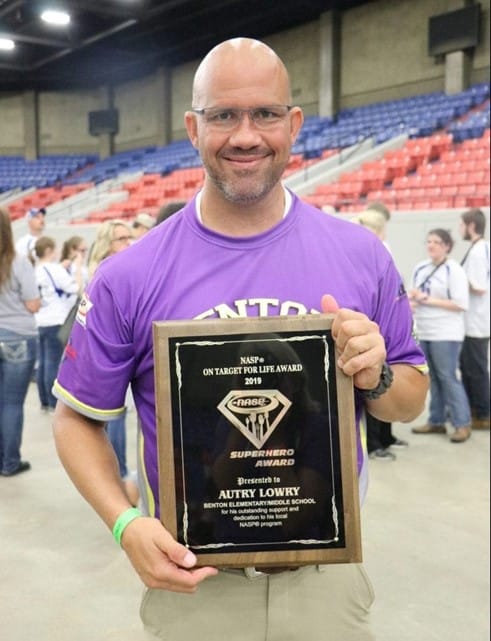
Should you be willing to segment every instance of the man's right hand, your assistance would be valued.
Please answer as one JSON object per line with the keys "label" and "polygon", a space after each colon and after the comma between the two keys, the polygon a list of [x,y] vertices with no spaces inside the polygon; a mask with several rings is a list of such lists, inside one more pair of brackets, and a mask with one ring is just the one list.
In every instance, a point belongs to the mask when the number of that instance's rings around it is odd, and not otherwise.
{"label": "man's right hand", "polygon": [[160,589],[183,593],[194,593],[202,581],[217,574],[218,570],[212,567],[205,567],[195,568],[196,558],[194,554],[184,546],[176,541],[157,519],[149,517],[139,517],[131,522],[124,530],[121,541],[122,546],[133,566],[146,586],[153,589]]}

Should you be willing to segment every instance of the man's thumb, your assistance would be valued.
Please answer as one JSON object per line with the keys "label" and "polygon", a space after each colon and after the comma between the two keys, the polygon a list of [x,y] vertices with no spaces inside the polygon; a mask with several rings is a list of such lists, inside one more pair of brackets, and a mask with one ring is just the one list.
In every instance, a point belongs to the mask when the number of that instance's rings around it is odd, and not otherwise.
{"label": "man's thumb", "polygon": [[195,555],[183,545],[177,542],[169,536],[169,540],[165,544],[165,552],[170,559],[180,567],[188,569],[192,568],[196,564],[197,560]]}
{"label": "man's thumb", "polygon": [[339,306],[336,300],[332,295],[327,294],[322,296],[321,303],[321,311],[324,313],[333,313],[339,310]]}

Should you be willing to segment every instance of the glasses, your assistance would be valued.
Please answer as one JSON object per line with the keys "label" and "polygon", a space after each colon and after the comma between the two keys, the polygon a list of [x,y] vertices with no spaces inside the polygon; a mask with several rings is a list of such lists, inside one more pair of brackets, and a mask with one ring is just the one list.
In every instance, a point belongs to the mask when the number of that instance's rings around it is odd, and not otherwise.
{"label": "glasses", "polygon": [[123,236],[116,238],[112,239],[111,243],[112,242],[128,242],[132,240],[132,236]]}
{"label": "glasses", "polygon": [[203,117],[206,124],[218,130],[225,131],[231,131],[237,127],[242,121],[246,113],[249,117],[250,121],[259,129],[264,130],[272,129],[284,121],[292,106],[286,105],[270,105],[244,109],[236,108],[214,107],[199,109],[192,109],[193,112]]}

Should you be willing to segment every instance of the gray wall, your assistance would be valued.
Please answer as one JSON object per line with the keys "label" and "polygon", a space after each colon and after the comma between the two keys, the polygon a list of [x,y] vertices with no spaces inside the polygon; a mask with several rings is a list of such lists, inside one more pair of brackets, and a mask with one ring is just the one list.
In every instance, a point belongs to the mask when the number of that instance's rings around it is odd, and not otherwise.
{"label": "gray wall", "polygon": [[[444,89],[445,65],[427,56],[427,32],[429,16],[462,7],[466,0],[377,0],[343,13],[341,27],[341,107],[354,106]],[[176,67],[168,72],[171,101],[170,132],[163,131],[166,120],[162,70],[154,74],[119,86],[115,89],[114,102],[120,113],[120,132],[115,138],[115,151],[161,143],[184,138],[183,111],[190,106],[192,78],[197,65],[198,61]],[[45,92],[39,93],[39,149],[41,154],[98,151],[98,139],[90,136],[87,131],[88,111],[106,108],[107,92],[103,89],[87,91]],[[303,107],[307,114],[318,114],[320,42],[319,22],[312,23],[264,38],[284,60],[291,73],[294,101]],[[0,94],[0,155],[25,154],[24,102],[22,94]],[[483,11],[483,29],[481,45],[476,50],[472,63],[471,82],[489,80],[490,62],[490,0],[481,0]]]}

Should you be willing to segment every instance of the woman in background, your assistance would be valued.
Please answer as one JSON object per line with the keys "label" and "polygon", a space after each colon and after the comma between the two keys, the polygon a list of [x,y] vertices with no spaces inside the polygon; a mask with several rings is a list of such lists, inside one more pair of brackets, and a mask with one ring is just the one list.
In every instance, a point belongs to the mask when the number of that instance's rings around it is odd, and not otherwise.
{"label": "woman in background", "polygon": [[415,434],[446,433],[446,422],[448,417],[456,431],[449,437],[452,443],[459,443],[466,441],[471,435],[471,415],[468,399],[461,380],[456,375],[465,332],[464,315],[469,303],[469,287],[465,272],[459,263],[449,257],[453,244],[453,240],[449,232],[443,229],[433,229],[428,234],[426,244],[429,258],[417,264],[412,275],[412,288],[408,293],[414,315],[417,333],[428,364],[431,384],[430,389],[430,405],[428,424],[411,429]]}
{"label": "woman in background", "polygon": [[[86,262],[87,258],[88,248],[87,244],[83,237],[79,236],[72,236],[63,242],[60,258],[60,263],[65,269],[72,276],[78,272],[81,274],[82,290],[85,289],[89,279],[87,266]],[[68,300],[67,307],[70,310],[76,298],[75,296]]]}
{"label": "woman in background", "polygon": [[20,452],[24,418],[23,409],[36,358],[37,342],[38,334],[34,314],[40,309],[40,299],[33,266],[27,257],[19,256],[15,250],[9,213],[4,209],[0,209],[0,475],[8,477],[30,470],[30,462],[21,460]]}

